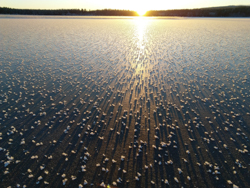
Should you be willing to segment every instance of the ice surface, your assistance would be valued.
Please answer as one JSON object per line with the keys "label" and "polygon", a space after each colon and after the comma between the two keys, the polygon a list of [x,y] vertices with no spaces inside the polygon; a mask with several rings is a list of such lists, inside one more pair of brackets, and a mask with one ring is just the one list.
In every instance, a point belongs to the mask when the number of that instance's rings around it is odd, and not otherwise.
{"label": "ice surface", "polygon": [[178,187],[184,186],[191,187],[223,187],[231,184],[241,187],[249,187],[249,161],[250,87],[249,83],[250,61],[250,18],[160,18],[88,17],[0,16],[0,112],[0,167],[5,170],[0,171],[1,185],[5,187],[18,185],[30,187],[45,186],[52,187],[93,185],[97,186],[111,184],[121,187],[131,187],[164,186],[168,184]]}

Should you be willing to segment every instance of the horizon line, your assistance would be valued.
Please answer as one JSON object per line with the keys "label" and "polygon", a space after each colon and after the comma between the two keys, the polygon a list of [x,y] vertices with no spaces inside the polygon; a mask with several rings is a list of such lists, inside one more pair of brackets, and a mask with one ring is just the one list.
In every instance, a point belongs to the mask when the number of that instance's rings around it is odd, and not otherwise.
{"label": "horizon line", "polygon": [[[106,10],[112,10],[129,11],[135,11],[136,13],[136,10],[126,9],[115,9],[111,8],[95,9],[79,8],[65,8],[49,9],[41,9],[37,8],[39,9],[33,8],[18,8],[4,7],[0,6],[0,8],[18,9],[21,10],[82,10],[82,9],[87,11],[91,11]],[[159,10],[147,10],[147,12],[150,11],[161,11],[178,10],[188,10],[201,9],[218,8],[224,8],[222,7],[226,8],[241,7],[250,7],[250,3],[249,5],[231,5],[219,6],[207,7],[193,8],[189,8],[173,9],[167,9],[163,10],[165,9]]]}

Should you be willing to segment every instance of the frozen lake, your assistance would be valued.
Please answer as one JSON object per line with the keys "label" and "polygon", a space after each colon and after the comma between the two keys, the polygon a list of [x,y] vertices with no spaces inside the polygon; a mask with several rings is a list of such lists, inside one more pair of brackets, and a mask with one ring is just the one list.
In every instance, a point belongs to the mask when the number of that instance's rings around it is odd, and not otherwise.
{"label": "frozen lake", "polygon": [[98,187],[109,184],[116,187],[229,187],[233,185],[241,187],[250,187],[250,173],[249,141],[250,133],[250,18],[187,18],[99,17],[8,16],[0,15],[0,175],[0,187],[16,186],[39,187]]}

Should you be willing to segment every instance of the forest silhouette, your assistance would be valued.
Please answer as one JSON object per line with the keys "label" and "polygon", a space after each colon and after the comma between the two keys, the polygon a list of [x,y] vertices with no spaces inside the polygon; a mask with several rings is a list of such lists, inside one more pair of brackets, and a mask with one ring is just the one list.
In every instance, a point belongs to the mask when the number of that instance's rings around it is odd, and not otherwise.
{"label": "forest silhouette", "polygon": [[[146,12],[145,16],[172,16],[195,17],[250,17],[250,6],[228,6],[224,7],[212,7],[208,8],[188,9],[165,10],[151,10]],[[4,7],[0,7],[0,14],[9,14],[32,15],[75,15],[98,16],[140,16],[136,11],[128,10],[107,9],[97,10],[75,9],[59,9],[55,10],[49,9],[45,10],[39,9],[17,9]]]}

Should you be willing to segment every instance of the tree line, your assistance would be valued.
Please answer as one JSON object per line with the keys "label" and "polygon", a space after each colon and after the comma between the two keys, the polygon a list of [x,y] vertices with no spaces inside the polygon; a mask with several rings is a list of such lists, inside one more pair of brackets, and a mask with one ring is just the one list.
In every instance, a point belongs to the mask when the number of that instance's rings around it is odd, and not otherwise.
{"label": "tree line", "polygon": [[75,9],[60,9],[54,10],[46,9],[48,10],[36,9],[16,9],[4,7],[0,7],[0,14],[11,14],[30,15],[89,15],[108,16],[138,16],[138,15],[136,11],[126,10],[108,9],[98,10]]}
{"label": "tree line", "polygon": [[[250,6],[229,6],[225,7],[213,7],[209,8],[189,9],[164,10],[151,10],[146,13],[145,16],[172,16],[195,17],[250,17]],[[0,7],[0,14],[9,14],[32,15],[82,15],[105,16],[139,16],[136,11],[126,10],[109,9],[97,10],[75,9],[63,9],[53,10],[31,9],[16,9],[4,7]]]}
{"label": "tree line", "polygon": [[148,11],[146,14],[146,16],[174,16],[193,17],[250,17],[250,6],[229,6],[227,7],[218,7],[208,8],[190,9],[186,9],[172,10]]}

